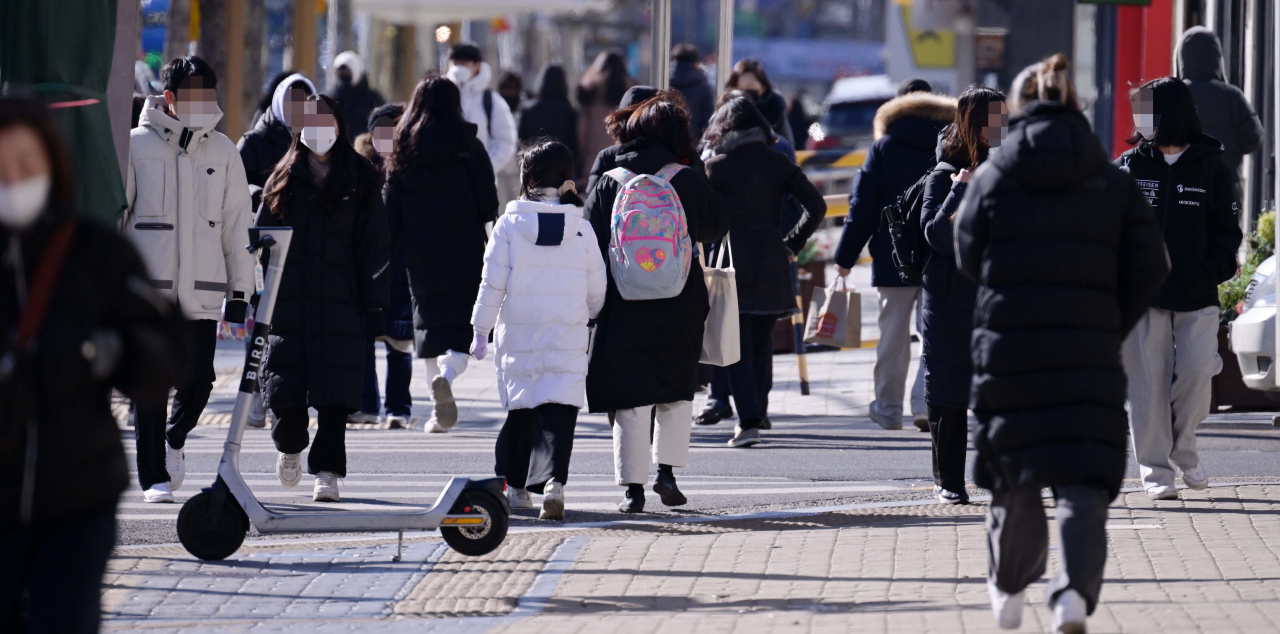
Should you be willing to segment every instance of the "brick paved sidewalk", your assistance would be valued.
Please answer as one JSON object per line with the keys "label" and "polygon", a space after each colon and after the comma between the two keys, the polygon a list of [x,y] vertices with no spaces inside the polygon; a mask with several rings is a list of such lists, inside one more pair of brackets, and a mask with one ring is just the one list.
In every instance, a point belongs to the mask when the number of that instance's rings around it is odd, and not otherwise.
{"label": "brick paved sidewalk", "polygon": [[[632,522],[513,533],[501,549],[483,558],[465,558],[447,549],[431,533],[407,540],[404,562],[391,563],[394,541],[383,539],[321,543],[260,543],[248,546],[227,562],[201,563],[174,547],[122,548],[110,564],[104,601],[108,629],[150,628],[189,631],[368,631],[553,633],[644,632],[996,632],[986,601],[983,503],[960,507],[921,503],[901,503],[787,516],[752,516],[722,521]],[[1090,620],[1091,632],[1280,632],[1280,484],[1252,484],[1182,492],[1182,501],[1155,503],[1140,493],[1123,494],[1111,508],[1108,529],[1110,550],[1101,607]],[[1050,613],[1042,604],[1043,582],[1031,586],[1023,632],[1047,631]],[[1057,565],[1056,549],[1050,555],[1050,571]]]}

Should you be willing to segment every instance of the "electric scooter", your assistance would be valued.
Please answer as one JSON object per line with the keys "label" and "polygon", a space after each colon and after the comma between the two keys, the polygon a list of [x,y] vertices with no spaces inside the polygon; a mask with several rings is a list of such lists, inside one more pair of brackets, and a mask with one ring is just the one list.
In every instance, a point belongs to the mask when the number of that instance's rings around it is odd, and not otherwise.
{"label": "electric scooter", "polygon": [[213,485],[185,502],[177,518],[177,534],[186,551],[203,560],[222,560],[234,553],[243,543],[251,523],[261,533],[292,533],[398,531],[397,562],[400,558],[404,530],[439,530],[445,542],[455,550],[470,557],[490,553],[502,543],[508,531],[510,509],[503,493],[503,478],[452,477],[431,507],[379,512],[313,509],[303,511],[287,510],[260,503],[243,480],[239,470],[239,454],[252,400],[257,390],[275,302],[293,230],[286,227],[250,228],[251,244],[246,248],[267,261],[265,273],[257,283],[261,293],[229,431]]}

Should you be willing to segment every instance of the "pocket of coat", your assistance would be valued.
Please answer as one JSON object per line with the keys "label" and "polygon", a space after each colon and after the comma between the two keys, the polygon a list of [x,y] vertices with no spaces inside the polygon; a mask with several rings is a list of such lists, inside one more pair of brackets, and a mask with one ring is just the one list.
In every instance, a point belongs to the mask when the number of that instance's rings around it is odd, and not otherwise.
{"label": "pocket of coat", "polygon": [[198,176],[204,187],[204,204],[200,210],[201,216],[209,226],[219,225],[223,219],[223,208],[225,188],[225,175],[221,166],[202,166],[198,168]]}
{"label": "pocket of coat", "polygon": [[168,182],[168,166],[164,160],[139,160],[135,169],[136,191],[133,212],[134,217],[143,217],[156,218],[165,216],[165,210],[166,190]]}

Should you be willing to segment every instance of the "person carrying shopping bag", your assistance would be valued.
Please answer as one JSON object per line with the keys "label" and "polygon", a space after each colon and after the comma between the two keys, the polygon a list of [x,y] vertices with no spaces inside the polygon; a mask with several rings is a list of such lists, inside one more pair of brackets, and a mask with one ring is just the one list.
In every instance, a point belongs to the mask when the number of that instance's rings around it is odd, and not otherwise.
{"label": "person carrying shopping bag", "polygon": [[508,498],[513,509],[532,508],[529,492],[544,494],[541,519],[564,520],[564,495],[578,410],[585,404],[585,389],[590,337],[587,322],[598,315],[605,301],[605,265],[589,223],[582,216],[582,202],[573,183],[574,156],[564,144],[543,139],[520,154],[521,183],[519,200],[512,201],[496,224],[486,251],[482,280],[472,317],[474,340],[469,351],[478,359],[485,358],[490,332],[494,333],[499,399],[509,414],[495,444],[496,474],[506,478]]}
{"label": "person carrying shopping bag", "polygon": [[[586,209],[610,271],[606,300],[599,319],[587,380],[587,395],[590,412],[612,412],[616,479],[628,491],[618,508],[625,513],[643,512],[651,446],[660,471],[653,489],[669,507],[687,502],[677,487],[672,468],[686,465],[692,418],[692,399],[698,387],[698,366],[709,307],[707,289],[690,243],[718,242],[728,231],[728,218],[720,197],[700,171],[688,168],[696,156],[688,131],[688,114],[678,98],[666,90],[633,108],[611,114],[610,127],[618,130],[621,144],[615,161],[625,172],[610,171],[588,196]],[[629,233],[643,234],[642,228],[624,227],[621,244],[614,244],[613,217],[619,196],[629,189],[620,179],[630,175],[658,176],[661,183],[645,179],[655,186],[664,186],[675,198],[652,203],[664,211],[661,226],[652,228],[650,241],[625,241]],[[647,272],[663,279],[675,295],[650,299],[626,299],[631,282],[644,282]],[[680,277],[694,282],[678,284]],[[656,422],[651,443],[650,426]]]}

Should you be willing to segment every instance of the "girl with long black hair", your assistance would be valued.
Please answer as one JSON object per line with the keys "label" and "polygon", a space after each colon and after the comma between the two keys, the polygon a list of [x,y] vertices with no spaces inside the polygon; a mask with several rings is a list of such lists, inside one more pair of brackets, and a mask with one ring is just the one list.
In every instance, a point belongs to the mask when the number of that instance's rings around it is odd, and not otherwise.
{"label": "girl with long black hair", "polygon": [[309,407],[318,411],[319,428],[308,456],[308,472],[315,475],[314,500],[339,502],[338,479],[346,476],[345,432],[347,416],[361,407],[365,336],[380,336],[385,329],[384,314],[389,302],[389,265],[390,243],[377,172],[347,141],[346,124],[336,103],[325,95],[312,95],[303,103],[303,123],[289,151],[268,180],[258,226],[287,226],[294,230],[275,305],[264,372],[266,402],[278,419],[271,435],[279,452],[276,475],[285,487],[296,486],[301,476],[301,453],[308,443]]}

